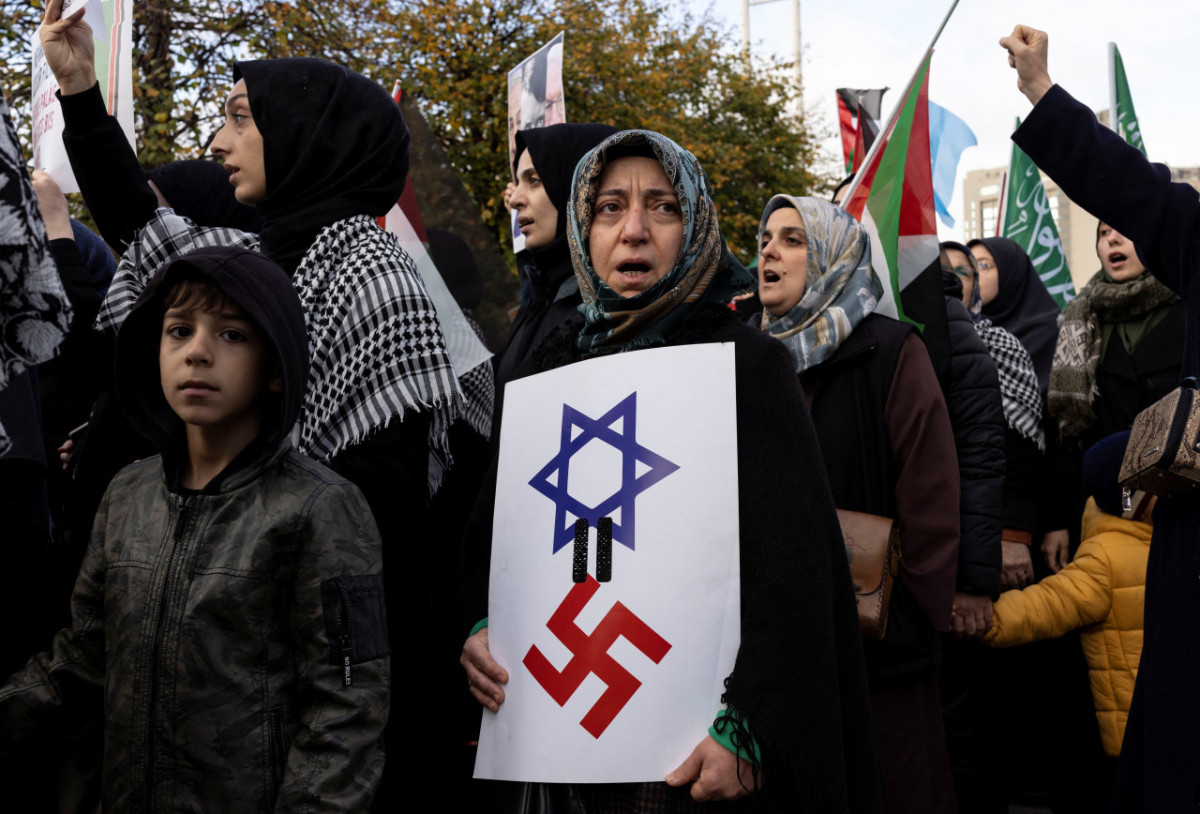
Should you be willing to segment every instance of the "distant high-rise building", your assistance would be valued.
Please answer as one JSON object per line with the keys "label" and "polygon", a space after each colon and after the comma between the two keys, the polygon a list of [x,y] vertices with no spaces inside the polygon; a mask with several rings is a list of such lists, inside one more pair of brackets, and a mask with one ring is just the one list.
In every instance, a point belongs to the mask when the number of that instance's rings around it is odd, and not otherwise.
{"label": "distant high-rise building", "polygon": [[[1042,173],[1044,188],[1059,234],[1076,289],[1081,289],[1100,267],[1095,250],[1097,219],[1066,197],[1053,181]],[[978,238],[996,236],[1002,183],[1007,166],[992,169],[974,170],[967,173],[963,183],[963,231],[966,242]],[[1173,180],[1190,184],[1200,191],[1200,167],[1171,168]],[[1107,111],[1102,111],[1101,123],[1107,118]]]}

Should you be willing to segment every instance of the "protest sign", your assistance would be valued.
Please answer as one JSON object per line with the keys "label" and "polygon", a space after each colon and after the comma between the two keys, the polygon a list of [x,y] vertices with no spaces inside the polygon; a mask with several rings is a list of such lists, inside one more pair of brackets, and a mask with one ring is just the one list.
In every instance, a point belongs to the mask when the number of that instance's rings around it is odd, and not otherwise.
{"label": "protest sign", "polygon": [[[132,93],[132,0],[67,0],[62,12],[64,18],[77,13],[83,6],[83,18],[92,28],[95,45],[95,70],[108,112],[116,117],[132,146],[134,142]],[[79,188],[71,170],[62,141],[63,124],[61,107],[55,95],[59,86],[46,62],[39,35],[36,31],[31,38],[32,56],[33,142],[34,166],[48,173],[64,193],[77,192]]]}
{"label": "protest sign", "polygon": [[[508,131],[511,167],[514,157],[516,131],[566,123],[562,75],[564,34],[560,33],[519,64],[508,73]],[[517,215],[514,211],[511,215],[511,225],[515,251],[524,250],[524,240],[517,223]]]}
{"label": "protest sign", "polygon": [[475,772],[481,778],[550,782],[635,782],[659,780],[685,760],[711,725],[740,640],[736,410],[733,344],[712,344],[647,350],[597,358],[509,383],[506,389],[498,475],[489,596],[489,643],[492,655],[511,675],[498,713],[485,711]]}

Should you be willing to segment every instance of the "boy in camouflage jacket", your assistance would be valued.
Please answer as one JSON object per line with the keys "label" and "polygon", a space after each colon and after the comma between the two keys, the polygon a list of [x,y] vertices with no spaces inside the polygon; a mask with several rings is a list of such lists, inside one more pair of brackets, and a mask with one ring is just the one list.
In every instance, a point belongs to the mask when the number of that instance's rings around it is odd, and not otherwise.
{"label": "boy in camouflage jacket", "polygon": [[389,669],[378,534],[362,494],[342,477],[292,450],[287,437],[300,411],[309,369],[305,323],[298,298],[283,270],[261,255],[235,248],[209,248],[187,254],[162,268],[122,327],[117,342],[117,390],[135,425],[155,441],[163,455],[130,465],[113,480],[97,514],[93,535],[72,599],[72,624],[0,690],[0,747],[10,749],[53,727],[64,735],[104,715],[103,810],[116,812],[367,811],[385,759],[379,742],[388,715]]}

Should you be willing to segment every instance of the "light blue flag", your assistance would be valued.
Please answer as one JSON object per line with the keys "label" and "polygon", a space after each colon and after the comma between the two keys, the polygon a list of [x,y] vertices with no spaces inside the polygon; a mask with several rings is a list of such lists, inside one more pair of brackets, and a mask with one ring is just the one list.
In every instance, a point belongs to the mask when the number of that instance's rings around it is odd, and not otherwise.
{"label": "light blue flag", "polygon": [[963,120],[930,100],[929,105],[929,120],[930,150],[936,211],[940,219],[949,227],[953,227],[955,222],[948,210],[948,204],[953,198],[955,178],[960,157],[966,148],[978,144],[975,135]]}

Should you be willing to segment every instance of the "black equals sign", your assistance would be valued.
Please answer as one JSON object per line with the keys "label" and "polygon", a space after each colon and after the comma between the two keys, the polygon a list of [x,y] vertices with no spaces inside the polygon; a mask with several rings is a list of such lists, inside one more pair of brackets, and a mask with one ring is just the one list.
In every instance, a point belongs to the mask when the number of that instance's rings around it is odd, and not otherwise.
{"label": "black equals sign", "polygon": [[[600,517],[597,522],[597,542],[596,575],[597,581],[603,583],[611,581],[612,575],[612,517]],[[580,518],[574,523],[575,535],[573,554],[573,583],[586,583],[587,573],[589,532],[590,524],[586,519]]]}

